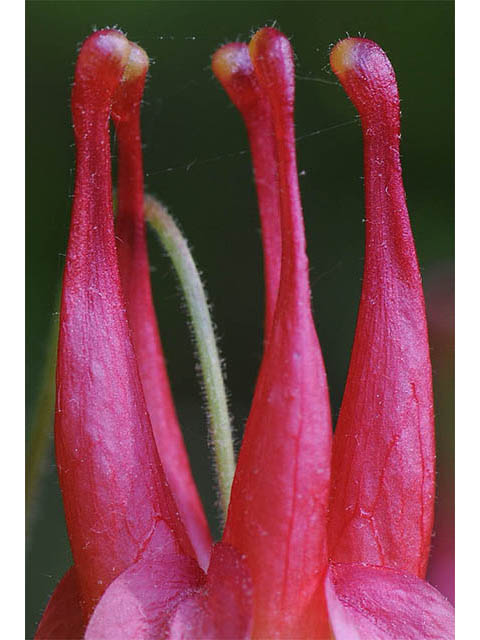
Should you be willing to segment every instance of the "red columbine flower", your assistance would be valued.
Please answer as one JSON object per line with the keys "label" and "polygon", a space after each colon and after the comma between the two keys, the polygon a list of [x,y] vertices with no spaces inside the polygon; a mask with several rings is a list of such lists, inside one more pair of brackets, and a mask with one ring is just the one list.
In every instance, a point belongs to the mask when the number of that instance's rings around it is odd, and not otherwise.
{"label": "red columbine flower", "polygon": [[[72,101],[77,148],[77,177],[60,321],[56,435],[57,458],[74,564],[51,598],[37,633],[37,638],[294,638],[352,640],[446,639],[454,637],[452,607],[423,579],[428,558],[434,498],[434,457],[431,377],[421,284],[405,201],[399,161],[399,102],[393,69],[383,51],[370,40],[348,38],[332,49],[331,65],[359,111],[364,134],[367,235],[364,281],[356,334],[346,389],[331,453],[330,409],[324,367],[311,313],[307,258],[296,166],[293,118],[294,66],[290,43],[280,32],[267,27],[256,34],[248,47],[240,42],[223,46],[213,57],[213,70],[245,118],[252,149],[264,241],[266,291],[265,350],[233,484],[223,541],[214,546],[206,575],[196,561],[206,562],[208,537],[174,416],[151,302],[142,214],[142,185],[138,112],[146,67],[145,54],[117,31],[99,31],[85,41],[78,60]],[[111,114],[117,129],[119,148],[119,212],[115,245],[111,197],[108,122]],[[176,470],[162,471],[172,450],[178,458]],[[158,382],[162,403],[153,396]]]}

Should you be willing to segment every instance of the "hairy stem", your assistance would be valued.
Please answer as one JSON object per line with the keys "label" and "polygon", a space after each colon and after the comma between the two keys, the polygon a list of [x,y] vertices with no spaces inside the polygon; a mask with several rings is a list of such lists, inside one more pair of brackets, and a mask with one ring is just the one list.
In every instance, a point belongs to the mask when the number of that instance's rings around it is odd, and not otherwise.
{"label": "hairy stem", "polygon": [[206,296],[201,280],[186,241],[173,220],[164,207],[150,195],[145,197],[145,212],[146,218],[158,235],[161,243],[171,259],[181,286],[191,320],[205,389],[209,416],[211,438],[213,443],[223,523],[226,517],[235,467],[235,460],[230,420],[220,358]]}

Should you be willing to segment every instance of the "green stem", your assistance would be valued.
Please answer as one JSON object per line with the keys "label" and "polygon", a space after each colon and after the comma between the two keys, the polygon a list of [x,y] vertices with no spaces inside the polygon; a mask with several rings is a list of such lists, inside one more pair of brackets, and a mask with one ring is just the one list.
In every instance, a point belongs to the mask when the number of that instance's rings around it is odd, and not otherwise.
{"label": "green stem", "polygon": [[213,444],[220,496],[220,504],[224,522],[226,517],[235,467],[235,458],[230,421],[220,359],[205,292],[199,275],[185,239],[163,205],[150,196],[145,196],[145,216],[158,235],[161,243],[171,259],[184,294],[192,324],[207,399],[210,427],[210,436]]}
{"label": "green stem", "polygon": [[[31,528],[33,520],[35,499],[39,491],[41,481],[45,470],[46,460],[50,450],[53,427],[55,404],[55,377],[57,353],[58,331],[58,315],[54,315],[48,338],[46,358],[41,375],[41,388],[36,403],[30,434],[26,457],[26,522],[27,536]],[[58,299],[55,309],[59,308]]]}

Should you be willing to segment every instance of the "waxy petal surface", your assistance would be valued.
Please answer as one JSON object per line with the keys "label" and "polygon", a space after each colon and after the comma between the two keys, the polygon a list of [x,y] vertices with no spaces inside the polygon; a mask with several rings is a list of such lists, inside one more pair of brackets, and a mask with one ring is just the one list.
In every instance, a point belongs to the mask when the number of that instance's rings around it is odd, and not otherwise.
{"label": "waxy petal surface", "polygon": [[148,56],[138,45],[131,44],[129,60],[113,102],[112,117],[115,124],[118,156],[118,179],[117,188],[118,210],[115,228],[120,272],[127,308],[127,314],[146,403],[159,455],[169,484],[177,504],[182,519],[202,567],[208,567],[211,539],[205,515],[192,475],[188,458],[173,401],[157,324],[151,289],[144,216],[144,194],[140,118],[140,107],[148,64]]}
{"label": "waxy petal surface", "polygon": [[412,575],[404,575],[391,569],[353,564],[333,564],[329,570],[326,585],[326,594],[331,625],[336,640],[454,640],[454,610],[450,603],[428,583]]}
{"label": "waxy petal surface", "polygon": [[237,551],[225,544],[219,543],[214,546],[205,585],[197,593],[181,602],[171,622],[169,638],[173,640],[195,640],[206,637],[210,640],[223,640],[228,639],[249,640],[253,621],[252,590],[251,580],[245,560]]}
{"label": "waxy petal surface", "polygon": [[251,41],[250,52],[258,81],[269,97],[274,123],[281,205],[282,261],[280,285],[272,329],[266,347],[236,471],[224,539],[245,555],[252,574],[255,608],[253,638],[316,638],[325,636],[326,612],[323,606],[323,579],[326,568],[326,510],[328,498],[331,433],[329,403],[323,362],[311,313],[307,258],[297,176],[293,122],[294,66],[289,41],[275,29],[262,29]]}
{"label": "waxy petal surface", "polygon": [[162,522],[157,527],[152,539],[139,560],[114,580],[103,595],[90,620],[84,640],[158,640],[166,637],[171,640],[208,638],[212,640],[241,639],[249,637],[252,621],[251,583],[245,562],[234,549],[220,543],[214,547],[208,575],[204,574],[193,559],[177,553],[177,546],[167,526]]}
{"label": "waxy petal surface", "polygon": [[80,594],[77,576],[75,567],[71,567],[59,583],[56,588],[50,599],[35,633],[35,640],[78,640],[82,638],[85,630],[80,603]]}
{"label": "waxy petal surface", "polygon": [[366,214],[366,248],[363,284],[355,338],[346,387],[334,438],[329,533],[329,554],[337,562],[362,562],[394,568],[424,577],[427,565],[433,519],[435,454],[431,370],[422,286],[405,200],[399,154],[400,123],[399,100],[394,72],[384,52],[373,41],[352,38],[338,43],[331,53],[331,65],[359,112],[362,124],[364,149]]}
{"label": "waxy petal surface", "polygon": [[149,544],[138,561],[128,568],[113,581],[104,593],[91,618],[85,636],[85,640],[158,640],[162,638],[171,637],[168,631],[170,619],[180,602],[203,584],[205,577],[195,561],[190,557],[179,554],[177,546],[170,531],[164,522],[159,522]]}
{"label": "waxy petal surface", "polygon": [[161,519],[167,521],[183,551],[193,553],[179,516],[159,460],[144,399],[128,325],[118,269],[113,222],[110,169],[109,120],[114,93],[120,81],[129,56],[130,44],[118,31],[97,31],[85,41],[78,58],[72,95],[72,107],[77,155],[75,192],[62,295],[57,373],[57,394],[55,428],[56,457],[68,531],[82,598],[85,620],[110,582],[137,559]]}
{"label": "waxy petal surface", "polygon": [[224,45],[212,57],[212,70],[243,117],[247,130],[252,158],[261,221],[264,258],[265,300],[265,340],[267,340],[272,327],[280,280],[281,258],[281,236],[280,201],[274,133],[270,102],[267,94],[257,79],[247,45],[241,42],[235,42]]}

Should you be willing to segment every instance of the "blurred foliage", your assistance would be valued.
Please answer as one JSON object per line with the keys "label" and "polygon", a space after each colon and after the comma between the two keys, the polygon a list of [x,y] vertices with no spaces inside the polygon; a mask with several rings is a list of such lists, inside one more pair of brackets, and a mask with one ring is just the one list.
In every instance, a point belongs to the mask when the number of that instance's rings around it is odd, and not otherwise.
{"label": "blurred foliage", "polygon": [[[361,282],[363,239],[362,149],[360,128],[353,108],[327,66],[330,45],[347,34],[364,34],[384,47],[395,67],[402,101],[402,149],[405,183],[419,260],[428,285],[430,273],[443,269],[447,312],[453,248],[453,2],[218,2],[144,1],[46,2],[27,2],[27,329],[27,407],[30,422],[46,353],[47,338],[65,254],[74,177],[74,153],[69,101],[77,48],[93,28],[118,25],[147,51],[152,59],[142,116],[145,151],[146,188],[162,200],[180,223],[207,284],[225,363],[238,440],[248,411],[261,353],[262,335],[262,263],[258,216],[246,137],[241,119],[210,71],[210,57],[219,45],[234,39],[246,39],[260,26],[273,24],[290,36],[297,58],[296,123],[301,192],[303,198],[315,318],[328,372],[334,416],[338,412],[352,340]],[[189,333],[170,265],[155,242],[151,242],[152,281],[170,376],[194,470],[213,527],[216,522],[205,421]],[[27,602],[27,638],[31,635],[52,590],[70,562],[54,462],[52,455],[36,509],[37,517],[28,549]],[[451,339],[436,340],[433,353],[436,393],[442,396],[437,408],[442,486],[452,486],[452,416]]]}

